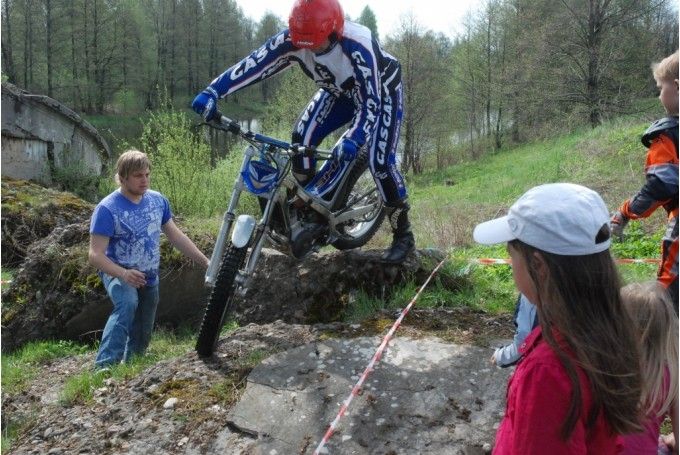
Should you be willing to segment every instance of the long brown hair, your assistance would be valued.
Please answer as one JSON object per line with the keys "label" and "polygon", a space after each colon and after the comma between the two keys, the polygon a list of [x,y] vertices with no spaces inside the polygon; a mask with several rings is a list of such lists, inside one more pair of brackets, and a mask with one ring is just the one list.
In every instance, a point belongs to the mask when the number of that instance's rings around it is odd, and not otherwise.
{"label": "long brown hair", "polygon": [[[620,280],[614,263],[608,250],[595,254],[579,256],[558,255],[539,250],[518,240],[514,240],[509,243],[525,260],[528,272],[536,287],[538,296],[536,306],[543,337],[559,358],[566,371],[572,385],[571,403],[561,429],[561,436],[565,441],[569,438],[581,414],[583,396],[576,368],[582,368],[589,380],[593,401],[586,419],[586,428],[592,428],[601,411],[614,433],[624,434],[640,430],[638,411],[641,389],[639,354],[634,328],[630,319],[622,306],[620,295]],[[576,358],[570,356],[553,336],[554,328],[560,333]],[[536,261],[536,253],[542,257],[547,268],[547,276],[539,277]]]}
{"label": "long brown hair", "polygon": [[[624,287],[621,291],[622,300],[625,308],[631,316],[638,333],[641,346],[641,356],[642,376],[643,380],[641,402],[643,411],[648,415],[654,412],[659,416],[666,414],[669,410],[673,401],[678,398],[678,319],[673,309],[670,297],[665,289],[656,281],[641,283],[634,283]],[[666,374],[667,369],[669,373],[668,386],[669,393],[664,397]]]}

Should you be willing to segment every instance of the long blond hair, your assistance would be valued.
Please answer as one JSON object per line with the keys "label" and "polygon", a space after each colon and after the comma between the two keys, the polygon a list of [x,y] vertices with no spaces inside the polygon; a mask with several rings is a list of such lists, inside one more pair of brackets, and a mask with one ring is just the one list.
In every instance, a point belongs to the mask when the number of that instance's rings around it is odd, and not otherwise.
{"label": "long blond hair", "polygon": [[[640,337],[641,351],[642,390],[641,405],[644,412],[648,415],[654,412],[661,416],[668,412],[672,403],[678,397],[678,318],[674,311],[668,294],[664,288],[656,281],[641,283],[635,283],[625,286],[621,291],[622,300],[635,325]],[[669,372],[669,394],[664,398],[666,378],[666,367]]]}

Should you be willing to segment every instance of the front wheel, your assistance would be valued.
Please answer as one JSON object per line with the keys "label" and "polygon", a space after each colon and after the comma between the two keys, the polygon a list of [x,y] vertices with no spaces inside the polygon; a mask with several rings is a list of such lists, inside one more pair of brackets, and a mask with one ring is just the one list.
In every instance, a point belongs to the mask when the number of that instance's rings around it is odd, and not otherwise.
{"label": "front wheel", "polygon": [[349,208],[363,206],[371,206],[372,210],[357,219],[351,220],[337,227],[341,237],[331,243],[336,249],[343,250],[357,248],[366,244],[378,230],[385,216],[382,199],[368,166],[368,156],[365,152],[358,157],[347,179],[340,189],[340,196],[332,209],[336,211],[345,207]]}
{"label": "front wheel", "polygon": [[232,305],[236,288],[235,279],[239,270],[244,263],[248,247],[238,248],[230,244],[225,252],[212,290],[209,297],[199,332],[195,348],[200,357],[210,357],[216,348],[220,333],[226,317]]}

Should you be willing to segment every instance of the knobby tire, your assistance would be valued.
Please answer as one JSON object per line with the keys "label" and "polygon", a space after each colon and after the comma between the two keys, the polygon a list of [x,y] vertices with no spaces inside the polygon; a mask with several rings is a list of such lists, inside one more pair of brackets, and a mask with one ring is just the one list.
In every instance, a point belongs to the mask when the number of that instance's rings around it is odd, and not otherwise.
{"label": "knobby tire", "polygon": [[[335,211],[345,206],[354,187],[359,179],[369,166],[368,162],[369,158],[367,152],[362,152],[357,158],[354,166],[351,170],[349,176],[340,189],[340,195],[332,209]],[[367,243],[375,234],[381,225],[385,215],[384,206],[374,220],[372,225],[367,232],[360,236],[355,238],[343,237],[336,240],[331,244],[337,249],[344,250],[358,248]]]}
{"label": "knobby tire", "polygon": [[238,248],[230,244],[225,252],[213,287],[209,297],[199,332],[195,348],[200,357],[211,357],[217,345],[220,333],[226,317],[230,310],[233,302],[235,290],[235,279],[245,260],[247,247]]}

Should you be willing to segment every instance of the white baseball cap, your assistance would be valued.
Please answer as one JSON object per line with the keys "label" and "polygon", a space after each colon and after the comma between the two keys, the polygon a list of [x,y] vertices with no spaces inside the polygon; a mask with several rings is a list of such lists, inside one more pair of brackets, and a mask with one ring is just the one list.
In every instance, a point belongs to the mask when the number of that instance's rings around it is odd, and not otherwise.
{"label": "white baseball cap", "polygon": [[584,186],[568,183],[554,183],[534,187],[521,196],[510,208],[506,216],[485,222],[476,226],[473,233],[474,241],[483,244],[494,244],[507,242],[516,239],[536,248],[553,254],[575,256],[599,253],[609,248],[611,241],[609,235],[597,237],[603,226],[609,227],[610,218],[606,205],[598,193]]}

